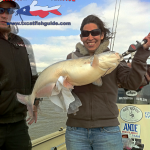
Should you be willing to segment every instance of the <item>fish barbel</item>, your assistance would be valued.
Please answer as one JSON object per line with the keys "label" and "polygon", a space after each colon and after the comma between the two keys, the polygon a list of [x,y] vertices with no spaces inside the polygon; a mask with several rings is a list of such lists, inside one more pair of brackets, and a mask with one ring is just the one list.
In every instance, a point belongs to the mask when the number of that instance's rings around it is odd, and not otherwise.
{"label": "fish barbel", "polygon": [[31,95],[25,96],[27,95],[22,95],[18,93],[17,94],[18,101],[19,101],[27,106],[28,112],[29,110],[31,117],[32,115],[34,99],[36,98],[45,97],[50,97],[52,92],[52,90],[56,84],[57,81],[60,76],[63,76],[64,78],[63,86],[70,89],[73,89],[73,86],[80,86],[92,83],[98,86],[102,86],[102,82],[101,77],[110,73],[116,68],[122,59],[121,55],[120,54],[115,52],[109,51],[110,52],[106,52],[99,54],[98,54],[91,56],[82,57],[78,58],[70,59],[53,64],[48,67],[43,71],[40,74],[36,81],[32,92]]}

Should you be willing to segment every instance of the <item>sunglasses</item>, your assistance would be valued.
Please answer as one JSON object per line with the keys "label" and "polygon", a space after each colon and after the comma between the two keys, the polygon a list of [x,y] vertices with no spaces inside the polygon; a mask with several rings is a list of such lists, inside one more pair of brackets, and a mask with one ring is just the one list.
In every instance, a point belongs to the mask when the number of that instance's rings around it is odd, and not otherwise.
{"label": "sunglasses", "polygon": [[81,31],[82,38],[83,37],[88,37],[90,33],[92,36],[97,36],[101,34],[101,30],[99,29],[95,29],[90,31],[85,30]]}
{"label": "sunglasses", "polygon": [[13,14],[14,13],[14,9],[12,8],[0,8],[0,14],[2,14],[7,11],[8,14]]}

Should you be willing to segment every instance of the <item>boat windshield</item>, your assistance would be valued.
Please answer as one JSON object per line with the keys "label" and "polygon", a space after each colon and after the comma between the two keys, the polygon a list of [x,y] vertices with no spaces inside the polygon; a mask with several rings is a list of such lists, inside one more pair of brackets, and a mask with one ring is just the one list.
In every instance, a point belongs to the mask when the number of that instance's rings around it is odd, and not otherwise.
{"label": "boat windshield", "polygon": [[137,92],[137,91],[122,89],[124,88],[119,88],[118,90],[118,94],[117,103],[126,104],[138,104],[149,105],[150,103],[150,84],[149,84],[145,86],[141,89],[141,90]]}

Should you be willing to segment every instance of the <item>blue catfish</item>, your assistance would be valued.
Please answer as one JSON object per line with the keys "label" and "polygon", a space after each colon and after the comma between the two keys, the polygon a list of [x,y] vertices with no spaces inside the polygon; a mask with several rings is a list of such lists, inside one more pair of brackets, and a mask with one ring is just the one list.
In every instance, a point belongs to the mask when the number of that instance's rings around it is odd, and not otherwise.
{"label": "blue catfish", "polygon": [[108,51],[110,52],[105,52],[100,54],[96,54],[96,55],[77,58],[61,61],[51,65],[44,70],[39,76],[35,84],[32,92],[31,95],[22,95],[18,93],[17,92],[17,97],[20,102],[26,105],[29,112],[29,115],[32,116],[33,112],[33,106],[34,100],[35,98],[46,97],[50,97],[53,89],[56,84],[56,83],[60,76],[64,77],[63,86],[69,89],[73,89],[73,86],[80,86],[92,83],[98,86],[102,86],[102,82],[101,77],[102,77],[112,72],[118,65],[122,59],[121,55],[117,54],[119,53]]}

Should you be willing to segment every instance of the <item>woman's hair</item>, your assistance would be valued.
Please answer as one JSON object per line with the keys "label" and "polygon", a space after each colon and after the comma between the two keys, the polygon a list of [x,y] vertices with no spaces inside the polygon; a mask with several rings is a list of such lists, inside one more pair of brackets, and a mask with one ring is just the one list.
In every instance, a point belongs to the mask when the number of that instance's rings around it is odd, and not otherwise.
{"label": "woman's hair", "polygon": [[103,38],[102,42],[105,40],[107,40],[111,38],[111,32],[110,32],[108,27],[107,29],[105,24],[101,19],[94,15],[90,15],[85,18],[84,19],[82,22],[80,29],[80,31],[82,31],[84,26],[87,24],[92,23],[96,24],[97,25],[100,30],[101,28],[101,32],[105,33],[104,34],[104,40]]}

